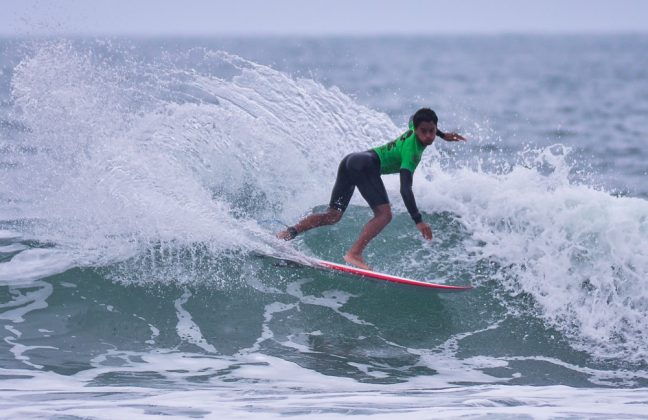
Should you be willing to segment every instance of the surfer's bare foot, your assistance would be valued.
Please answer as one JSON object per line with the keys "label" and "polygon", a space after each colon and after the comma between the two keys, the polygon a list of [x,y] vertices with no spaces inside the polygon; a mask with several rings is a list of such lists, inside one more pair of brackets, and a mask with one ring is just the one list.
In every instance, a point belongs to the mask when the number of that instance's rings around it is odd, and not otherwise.
{"label": "surfer's bare foot", "polygon": [[279,239],[287,241],[290,240],[294,239],[297,235],[298,234],[297,230],[293,227],[292,227],[287,228],[287,229],[277,233],[276,236]]}
{"label": "surfer's bare foot", "polygon": [[355,255],[348,253],[343,257],[346,262],[359,268],[367,270],[371,270],[369,266],[367,265],[362,257],[358,255]]}

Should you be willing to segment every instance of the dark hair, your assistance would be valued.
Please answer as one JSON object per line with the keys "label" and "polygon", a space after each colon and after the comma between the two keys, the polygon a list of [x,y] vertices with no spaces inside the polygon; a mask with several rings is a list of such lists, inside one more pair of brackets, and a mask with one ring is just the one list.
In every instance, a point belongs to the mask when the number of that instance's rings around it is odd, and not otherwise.
{"label": "dark hair", "polygon": [[423,122],[432,122],[436,125],[438,122],[438,118],[435,112],[429,108],[420,108],[413,116],[413,124],[415,129]]}

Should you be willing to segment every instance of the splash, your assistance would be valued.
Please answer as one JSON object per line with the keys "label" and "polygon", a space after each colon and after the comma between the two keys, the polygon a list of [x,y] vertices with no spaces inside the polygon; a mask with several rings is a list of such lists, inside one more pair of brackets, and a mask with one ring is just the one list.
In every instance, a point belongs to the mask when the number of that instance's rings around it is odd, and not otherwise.
{"label": "splash", "polygon": [[[193,50],[187,53],[191,67],[177,57],[150,62],[137,61],[126,49],[103,41],[89,47],[59,41],[39,44],[15,69],[12,84],[15,118],[27,128],[21,141],[22,151],[11,156],[14,164],[1,193],[14,206],[3,208],[4,220],[20,220],[18,230],[22,236],[64,251],[70,266],[101,266],[150,255],[152,249],[176,249],[179,253],[196,246],[214,255],[255,249],[270,240],[255,220],[271,218],[294,218],[308,206],[318,205],[328,186],[320,180],[331,179],[339,158],[350,149],[367,146],[373,138],[397,131],[387,116],[366,109],[335,88],[328,89],[311,80],[295,78],[227,53]],[[3,277],[20,276],[13,269]]]}
{"label": "splash", "polygon": [[465,247],[474,258],[497,262],[500,268],[489,275],[506,289],[504,298],[511,307],[524,294],[532,296],[536,306],[525,310],[543,318],[548,325],[564,332],[576,347],[600,358],[620,358],[639,363],[648,356],[642,332],[648,330],[648,244],[648,202],[638,198],[612,196],[606,192],[572,180],[569,148],[559,145],[542,149],[525,151],[517,156],[518,162],[507,171],[496,173],[465,167],[450,171],[442,169],[440,165],[431,165],[428,180],[416,192],[424,208],[430,211],[452,211],[472,235]]}

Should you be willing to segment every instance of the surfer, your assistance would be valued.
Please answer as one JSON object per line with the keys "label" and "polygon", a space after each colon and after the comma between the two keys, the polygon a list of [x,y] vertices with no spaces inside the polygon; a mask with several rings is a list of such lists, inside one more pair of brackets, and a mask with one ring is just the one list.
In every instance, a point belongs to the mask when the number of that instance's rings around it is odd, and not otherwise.
{"label": "surfer", "polygon": [[381,175],[400,173],[400,192],[406,207],[417,228],[426,240],[432,240],[432,231],[429,225],[423,221],[415,200],[412,190],[413,174],[426,147],[432,144],[437,135],[446,141],[458,141],[466,139],[457,133],[445,133],[437,128],[438,118],[435,112],[427,107],[417,111],[410,120],[409,129],[396,139],[386,144],[367,151],[352,153],[343,158],[339,166],[328,209],[324,212],[311,214],[292,226],[278,233],[277,238],[287,240],[294,239],[298,234],[317,227],[334,224],[340,220],[350,201],[356,187],[372,209],[374,216],[366,224],[356,241],[344,256],[345,262],[364,269],[370,269],[363,258],[362,254],[367,245],[392,219],[391,207]]}

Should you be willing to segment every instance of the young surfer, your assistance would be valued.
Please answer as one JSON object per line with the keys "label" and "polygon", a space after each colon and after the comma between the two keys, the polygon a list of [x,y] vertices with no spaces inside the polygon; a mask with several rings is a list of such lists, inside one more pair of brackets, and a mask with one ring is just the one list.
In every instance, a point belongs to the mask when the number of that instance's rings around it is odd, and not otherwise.
{"label": "young surfer", "polygon": [[340,220],[350,201],[356,187],[372,209],[374,216],[366,224],[357,240],[343,257],[345,261],[360,268],[370,269],[363,258],[362,254],[367,245],[392,219],[391,209],[385,187],[381,178],[382,174],[400,173],[400,192],[406,207],[416,226],[426,240],[432,240],[432,231],[429,225],[423,221],[416,204],[412,189],[413,174],[426,147],[432,144],[437,135],[446,141],[466,140],[458,133],[445,133],[437,129],[438,117],[434,111],[428,108],[421,108],[410,119],[409,130],[393,141],[367,151],[352,153],[343,158],[339,166],[328,209],[324,212],[312,214],[277,234],[278,239],[291,240],[298,234],[320,226],[335,224]]}

